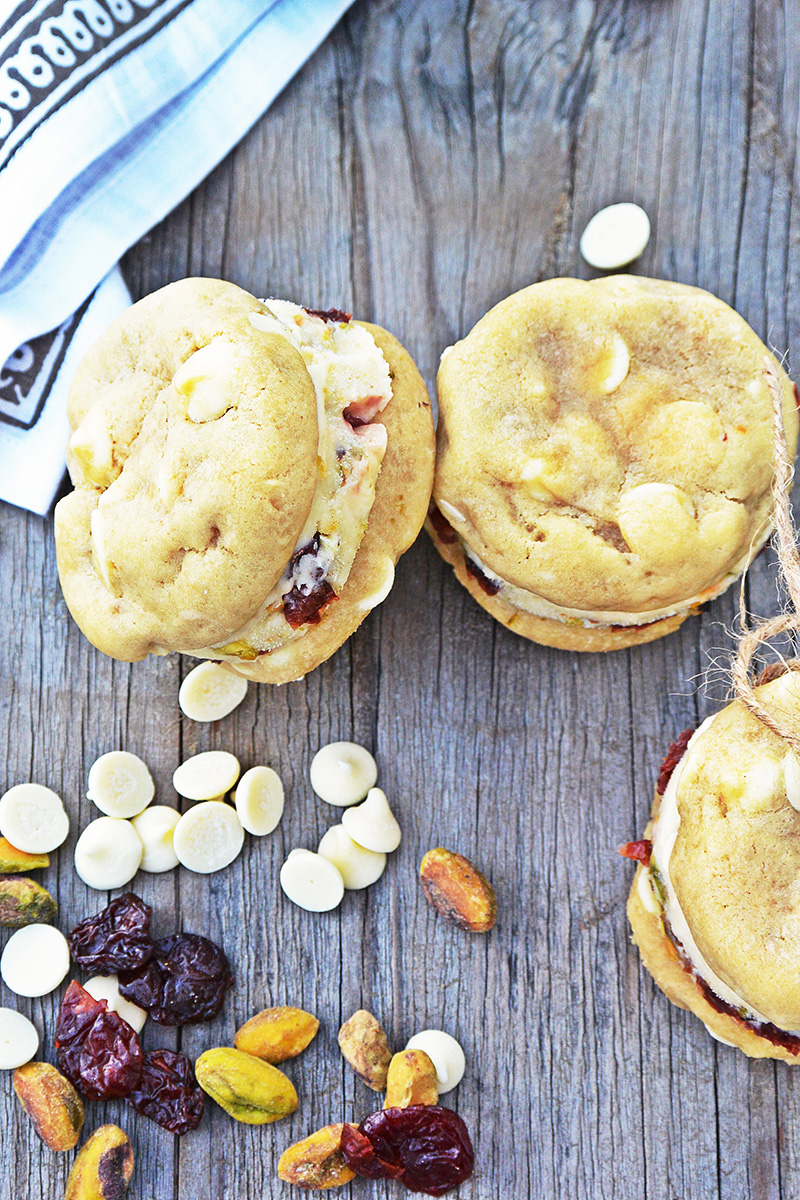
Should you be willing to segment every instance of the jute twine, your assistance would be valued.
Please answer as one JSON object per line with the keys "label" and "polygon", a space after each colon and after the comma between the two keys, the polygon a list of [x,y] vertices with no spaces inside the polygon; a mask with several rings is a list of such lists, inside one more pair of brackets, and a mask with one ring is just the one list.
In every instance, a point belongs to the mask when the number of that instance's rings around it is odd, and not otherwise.
{"label": "jute twine", "polygon": [[[772,484],[774,507],[773,517],[777,539],[777,553],[782,579],[788,593],[790,606],[784,613],[759,622],[749,629],[744,594],[744,575],[740,590],[740,617],[742,629],[732,670],[733,685],[736,696],[755,717],[785,741],[800,759],[800,737],[769,712],[757,699],[750,681],[752,658],[761,645],[781,634],[797,634],[800,629],[800,564],[789,498],[794,472],[787,448],[783,412],[783,399],[781,383],[772,360],[765,357],[763,369],[772,404],[774,469]],[[800,670],[800,660],[784,661],[787,670]]]}

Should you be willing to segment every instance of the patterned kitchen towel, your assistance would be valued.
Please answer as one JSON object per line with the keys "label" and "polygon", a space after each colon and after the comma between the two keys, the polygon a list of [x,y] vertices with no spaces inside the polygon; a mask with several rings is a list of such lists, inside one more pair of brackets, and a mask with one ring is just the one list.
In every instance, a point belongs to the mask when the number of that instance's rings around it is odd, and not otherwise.
{"label": "patterned kitchen towel", "polygon": [[[0,363],[6,362],[0,381],[0,499],[46,513],[63,475],[65,381],[78,353],[124,305],[124,285],[113,269],[124,252],[181,201],[244,135],[332,28],[353,0],[20,0],[0,0]],[[58,438],[59,453],[43,453]]]}

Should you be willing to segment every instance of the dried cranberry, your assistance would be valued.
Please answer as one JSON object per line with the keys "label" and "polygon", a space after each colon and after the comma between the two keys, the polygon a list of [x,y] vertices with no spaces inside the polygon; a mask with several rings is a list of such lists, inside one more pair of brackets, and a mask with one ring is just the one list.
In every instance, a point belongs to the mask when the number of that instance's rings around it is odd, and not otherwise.
{"label": "dried cranberry", "polygon": [[368,1137],[353,1125],[344,1124],[342,1134],[341,1149],[350,1167],[361,1176],[370,1179],[396,1178],[402,1173],[402,1166],[386,1163],[379,1159]]}
{"label": "dried cranberry", "polygon": [[428,514],[429,519],[436,533],[439,540],[444,544],[452,544],[456,542],[458,537],[457,533],[442,514],[435,504],[431,504]]}
{"label": "dried cranberry", "polygon": [[283,602],[284,617],[294,630],[305,624],[319,624],[324,608],[337,597],[333,588],[323,577],[323,569],[316,561],[320,546],[320,536],[317,531],[310,541],[293,555],[289,565],[290,573],[299,570],[310,575],[311,583],[295,583],[289,592],[284,595]]}
{"label": "dried cranberry", "polygon": [[114,900],[101,912],[80,922],[71,932],[68,939],[72,957],[83,969],[108,974],[116,974],[120,971],[137,969],[149,960],[152,953],[153,943],[149,933],[152,911],[136,894],[128,893]]}
{"label": "dried cranberry", "polygon": [[207,1020],[215,1016],[222,1007],[225,992],[234,982],[226,955],[221,949],[208,939],[196,934],[180,933],[156,942],[149,962],[139,970],[121,973],[119,979],[120,992],[127,999],[145,1009],[153,1020],[163,1025],[179,1025]]}
{"label": "dried cranberry", "polygon": [[57,1020],[55,1040],[60,1068],[82,1094],[91,1100],[126,1096],[137,1083],[141,1072],[142,1054],[137,1034],[120,1016],[107,1011],[106,1001],[97,1001],[76,982],[72,980],[63,998]]}
{"label": "dried cranberry", "polygon": [[464,563],[467,573],[473,577],[485,593],[490,596],[496,595],[500,589],[500,584],[486,575],[486,574],[470,556],[465,554],[464,559]]}
{"label": "dried cranberry", "polygon": [[681,732],[676,740],[669,745],[668,750],[661,767],[655,791],[662,796],[676,767],[684,755],[689,741],[693,735],[694,730],[690,728]]}
{"label": "dried cranberry", "polygon": [[[436,1106],[415,1105],[407,1108],[390,1108],[372,1114],[361,1123],[355,1137],[344,1127],[341,1144],[344,1155],[353,1170],[370,1178],[382,1177],[374,1173],[381,1164],[384,1177],[397,1177],[411,1191],[440,1196],[458,1186],[472,1175],[474,1163],[474,1154],[469,1134],[461,1117],[451,1110]],[[365,1139],[375,1153],[371,1156],[364,1144]]]}
{"label": "dried cranberry", "polygon": [[127,1098],[134,1109],[173,1133],[183,1134],[197,1127],[202,1116],[204,1103],[204,1093],[197,1083],[191,1062],[185,1055],[165,1049],[159,1049],[145,1053],[139,1083]]}
{"label": "dried cranberry", "polygon": [[618,853],[626,858],[649,866],[652,850],[652,841],[643,838],[642,840],[625,843],[618,848]]}
{"label": "dried cranberry", "polygon": [[142,1066],[142,1053],[138,1036],[131,1026],[115,1012],[104,1012],[97,1017],[82,1045],[79,1063],[80,1082],[75,1084],[86,1098],[95,1100],[127,1096],[139,1082]]}
{"label": "dried cranberry", "polygon": [[344,311],[334,308],[327,310],[314,310],[306,308],[305,310],[309,315],[317,317],[327,322],[344,323],[349,323],[353,315]]}

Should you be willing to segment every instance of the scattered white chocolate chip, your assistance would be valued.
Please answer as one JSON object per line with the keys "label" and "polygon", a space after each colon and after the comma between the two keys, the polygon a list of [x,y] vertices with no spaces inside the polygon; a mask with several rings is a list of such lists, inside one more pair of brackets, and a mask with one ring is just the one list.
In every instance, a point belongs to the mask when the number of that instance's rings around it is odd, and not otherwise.
{"label": "scattered white chocolate chip", "polygon": [[788,802],[795,810],[800,811],[800,764],[793,752],[789,751],[785,756],[783,762],[786,793]]}
{"label": "scattered white chocolate chip", "polygon": [[345,807],[362,801],[377,779],[377,766],[373,757],[364,747],[352,742],[340,741],[323,746],[313,758],[310,770],[310,779],[313,790],[324,801],[339,807]]}
{"label": "scattered white chocolate chip", "polygon": [[227,337],[217,336],[192,354],[177,370],[172,381],[177,392],[188,400],[187,415],[191,422],[200,423],[217,419],[236,403],[238,396],[236,384],[239,368],[235,346]]}
{"label": "scattered white chocolate chip", "polygon": [[330,828],[323,836],[318,847],[318,854],[332,862],[339,872],[347,890],[359,890],[369,886],[381,877],[386,865],[386,855],[369,850],[358,844],[350,837],[342,825],[338,824]]}
{"label": "scattered white chocolate chip", "polygon": [[284,789],[281,779],[272,768],[265,766],[256,766],[245,772],[237,785],[234,800],[237,813],[244,829],[249,833],[256,836],[262,836],[272,832],[278,825],[284,810]]}
{"label": "scattered white chocolate chip", "polygon": [[175,827],[173,835],[173,847],[179,861],[182,865],[197,873],[209,874],[225,868],[240,854],[244,841],[244,830],[236,811],[229,805],[214,800],[210,800],[197,805],[182,816]]}
{"label": "scattered white chocolate chip", "polygon": [[46,853],[57,848],[65,841],[69,831],[69,819],[59,796],[49,788],[35,783],[25,783],[11,787],[0,799],[0,833],[17,849],[31,854]]}
{"label": "scattered white chocolate chip", "polygon": [[460,1082],[465,1072],[465,1056],[462,1047],[451,1035],[439,1030],[424,1030],[414,1035],[407,1043],[406,1049],[418,1049],[424,1051],[430,1058],[436,1068],[439,1095],[452,1091]]}
{"label": "scattered white chocolate chip", "polygon": [[580,251],[587,264],[599,270],[614,270],[632,262],[639,257],[644,250],[650,238],[650,221],[645,211],[635,203],[625,202],[609,206],[596,213],[588,223],[580,240]]}
{"label": "scattered white chocolate chip", "polygon": [[140,869],[149,873],[163,873],[178,866],[178,859],[173,847],[173,832],[181,817],[177,809],[167,806],[155,805],[149,807],[130,821],[142,843],[143,851]]}
{"label": "scattered white chocolate chip", "polygon": [[111,751],[98,758],[89,770],[87,798],[93,802],[99,810],[110,817],[129,818],[138,815],[149,805],[155,795],[155,785],[146,764],[135,754],[125,751]]}
{"label": "scattered white chocolate chip", "polygon": [[133,878],[139,868],[143,854],[142,843],[133,825],[127,820],[105,816],[91,822],[81,834],[75,848],[75,868],[79,876],[88,886],[97,890],[107,890],[123,886]]}
{"label": "scattered white chocolate chip", "polygon": [[402,836],[401,829],[391,810],[385,793],[379,788],[373,786],[362,804],[347,809],[342,816],[342,825],[350,837],[360,846],[368,850],[383,853],[393,852],[399,846]]}
{"label": "scattered white chocolate chip", "polygon": [[0,1006],[0,1070],[11,1070],[21,1066],[33,1059],[39,1047],[39,1034],[32,1022],[15,1010]]}
{"label": "scattered white chocolate chip", "polygon": [[382,603],[388,596],[391,591],[394,582],[395,574],[394,564],[391,558],[385,555],[383,578],[376,590],[359,602],[359,608],[365,611],[370,611]]}
{"label": "scattered white chocolate chip", "polygon": [[211,661],[202,663],[193,669],[182,682],[179,692],[179,706],[187,717],[197,722],[210,722],[219,720],[230,714],[245,698],[248,688],[248,680]]}
{"label": "scattered white chocolate chip", "polygon": [[148,1015],[146,1011],[123,997],[120,993],[118,980],[117,976],[96,976],[83,984],[84,989],[96,1000],[105,1000],[108,1010],[115,1013],[128,1023],[137,1033],[141,1032]]}
{"label": "scattered white chocolate chip", "polygon": [[222,796],[233,788],[240,774],[240,764],[234,755],[225,751],[206,751],[190,757],[177,768],[173,776],[173,785],[178,794],[190,800],[197,801],[211,800]]}
{"label": "scattered white chocolate chip", "polygon": [[328,859],[305,849],[295,849],[290,854],[280,870],[280,883],[284,892],[293,903],[309,911],[319,912],[332,910],[340,904],[344,894],[344,883],[337,867]]}
{"label": "scattered white chocolate chip", "polygon": [[31,924],[15,932],[6,944],[0,959],[0,975],[8,987],[19,996],[38,997],[51,993],[59,986],[69,970],[70,956],[68,943],[63,934],[52,926],[43,924]]}

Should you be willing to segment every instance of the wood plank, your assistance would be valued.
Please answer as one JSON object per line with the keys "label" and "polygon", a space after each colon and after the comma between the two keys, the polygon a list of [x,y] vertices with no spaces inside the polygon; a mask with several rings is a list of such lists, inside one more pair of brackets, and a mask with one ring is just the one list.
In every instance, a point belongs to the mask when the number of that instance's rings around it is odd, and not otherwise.
{"label": "wood plank", "polygon": [[[215,726],[197,726],[177,714],[177,688],[191,664],[174,658],[116,665],[88,647],[71,622],[57,586],[50,522],[3,508],[0,602],[14,616],[0,645],[0,784],[36,777],[62,791],[75,819],[70,841],[42,881],[58,892],[64,928],[106,901],[77,880],[70,863],[77,832],[94,814],[85,796],[86,773],[96,754],[118,745],[141,752],[155,773],[160,800],[175,804],[171,772],[187,754],[214,747],[234,749],[245,767],[268,761],[287,784],[286,814],[275,836],[249,840],[240,861],[217,876],[138,876],[135,888],[154,906],[159,934],[185,925],[228,947],[238,984],[215,1022],[178,1031],[146,1030],[145,1044],[178,1046],[191,1055],[231,1040],[236,1026],[264,1005],[296,1002],[321,1017],[320,1037],[287,1071],[301,1094],[298,1114],[264,1130],[236,1125],[211,1104],[200,1129],[179,1142],[117,1104],[92,1106],[86,1130],[111,1119],[130,1129],[138,1152],[132,1199],[182,1200],[301,1196],[276,1180],[275,1161],[285,1145],[328,1121],[365,1116],[376,1100],[341,1062],[337,1026],[358,1006],[377,1013],[397,1049],[420,1027],[443,1027],[459,1037],[468,1055],[466,1080],[444,1102],[461,1112],[476,1137],[477,1167],[463,1200],[535,1196],[593,1200],[758,1200],[800,1193],[800,1082],[788,1066],[753,1062],[710,1039],[696,1019],[671,1007],[640,966],[623,915],[630,870],[614,848],[642,830],[664,748],[675,733],[713,711],[725,690],[720,671],[698,692],[710,656],[727,654],[736,607],[731,593],[664,642],[609,656],[574,656],[525,644],[489,619],[455,581],[424,536],[402,561],[392,595],[338,654],[306,680],[277,689],[253,687],[238,712]],[[498,299],[529,282],[558,273],[591,277],[576,248],[585,222],[598,207],[620,198],[639,200],[653,217],[653,238],[636,270],[707,287],[727,300],[780,349],[799,356],[797,158],[800,73],[794,46],[800,0],[653,4],[640,0],[455,0],[360,1],[248,137],[183,205],[127,255],[124,271],[137,297],[185,274],[222,275],[253,291],[344,308],[386,325],[407,343],[432,388],[439,354]],[[310,758],[321,744],[342,737],[372,748],[405,836],[380,883],[318,917],[291,906],[277,885],[280,865],[295,844],[312,847],[340,814],[315,798],[307,781]],[[497,885],[501,917],[491,937],[468,936],[437,918],[422,897],[416,873],[424,850],[441,843],[473,857]],[[0,1089],[0,1119],[14,1146],[0,1161],[0,1197],[61,1195],[68,1164],[42,1152],[6,1086]],[[750,571],[747,597],[757,613],[776,611],[774,559],[765,554]],[[2,986],[0,1000],[31,1013],[51,1043],[57,997],[19,1002]],[[343,1191],[355,1199],[397,1195],[397,1188],[362,1182]]]}

